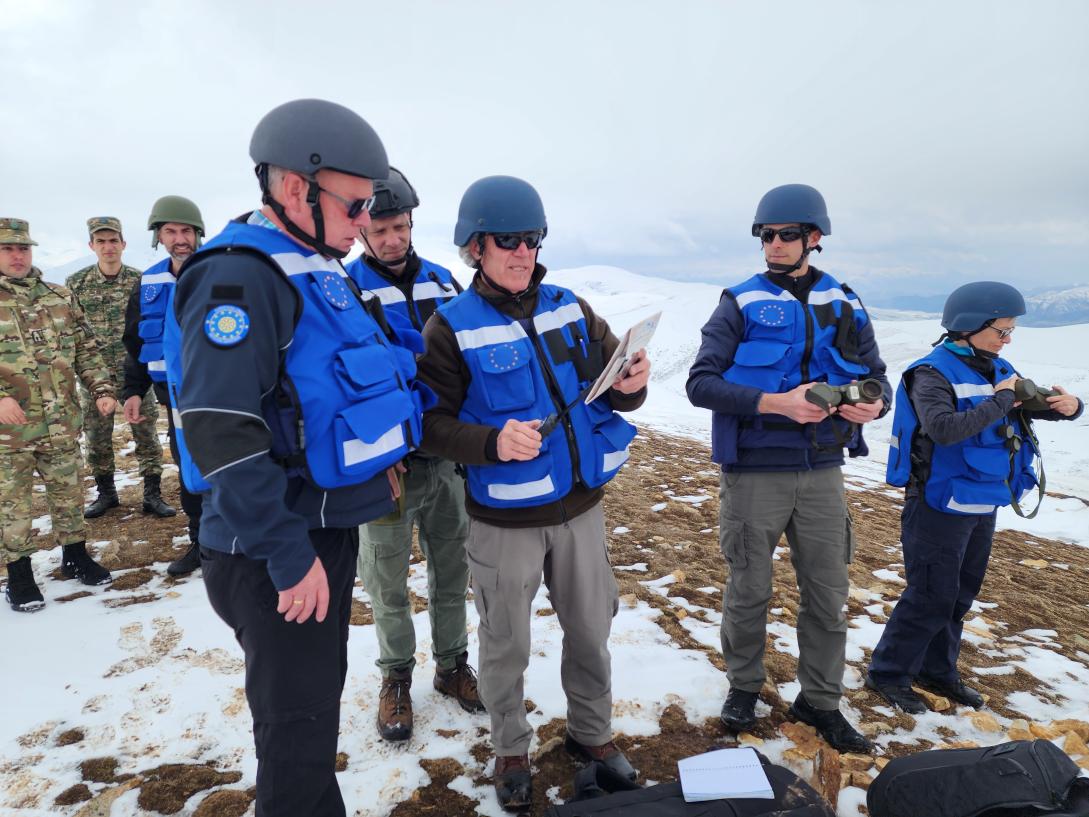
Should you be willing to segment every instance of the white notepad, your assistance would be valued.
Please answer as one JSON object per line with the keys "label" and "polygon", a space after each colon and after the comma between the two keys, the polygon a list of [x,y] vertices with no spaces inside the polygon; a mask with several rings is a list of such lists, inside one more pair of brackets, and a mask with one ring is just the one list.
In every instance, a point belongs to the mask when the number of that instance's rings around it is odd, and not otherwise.
{"label": "white notepad", "polygon": [[775,796],[755,750],[749,747],[718,750],[683,759],[678,762],[683,795],[686,802],[698,802],[710,800],[732,798],[750,798],[771,799]]}

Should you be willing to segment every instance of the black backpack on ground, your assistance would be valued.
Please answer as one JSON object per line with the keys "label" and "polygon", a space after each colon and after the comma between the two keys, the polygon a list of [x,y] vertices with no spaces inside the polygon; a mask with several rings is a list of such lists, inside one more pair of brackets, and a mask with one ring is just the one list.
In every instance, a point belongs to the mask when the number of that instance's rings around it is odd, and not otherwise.
{"label": "black backpack on ground", "polygon": [[892,760],[871,783],[867,793],[867,807],[872,817],[1089,817],[1089,779],[1079,777],[1081,770],[1065,753],[1048,740],[1010,742],[984,748],[925,751]]}
{"label": "black backpack on ground", "polygon": [[775,795],[773,799],[738,798],[688,803],[684,801],[680,783],[664,784],[601,796],[589,782],[596,779],[598,786],[609,783],[599,775],[591,775],[583,770],[583,783],[580,787],[580,775],[575,776],[576,797],[583,794],[591,799],[574,800],[549,808],[544,817],[837,817],[830,806],[810,785],[787,768],[771,764],[766,757],[757,753]]}

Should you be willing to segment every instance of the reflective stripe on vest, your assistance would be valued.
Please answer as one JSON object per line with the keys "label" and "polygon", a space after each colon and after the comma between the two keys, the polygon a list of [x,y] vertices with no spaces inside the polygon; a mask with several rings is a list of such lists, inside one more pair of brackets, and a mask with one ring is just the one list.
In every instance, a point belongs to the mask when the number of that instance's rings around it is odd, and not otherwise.
{"label": "reflective stripe on vest", "polygon": [[[542,419],[574,401],[590,381],[580,379],[571,355],[582,353],[589,336],[581,306],[569,290],[541,284],[531,324],[532,336],[517,322],[495,309],[473,287],[438,308],[453,332],[471,377],[459,416],[464,422],[502,428],[510,418],[522,421]],[[484,466],[468,466],[468,490],[475,501],[490,507],[530,507],[556,501],[567,495],[578,481],[591,489],[607,483],[628,458],[628,447],[636,429],[612,410],[606,395],[588,406],[578,401],[566,419],[544,440],[539,455],[532,460],[502,462]],[[554,358],[553,349],[566,350],[564,360]]]}

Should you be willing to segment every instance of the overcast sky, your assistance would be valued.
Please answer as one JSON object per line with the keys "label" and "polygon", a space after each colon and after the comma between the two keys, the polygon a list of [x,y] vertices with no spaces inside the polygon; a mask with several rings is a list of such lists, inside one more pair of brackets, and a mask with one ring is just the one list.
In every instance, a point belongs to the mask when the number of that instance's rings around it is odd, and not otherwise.
{"label": "overcast sky", "polygon": [[828,200],[833,229],[817,264],[852,283],[867,303],[880,304],[897,295],[943,293],[964,280],[999,278],[1033,291],[1089,282],[1089,2],[776,2],[540,2],[200,2],[67,2],[63,0],[0,0],[0,70],[4,101],[0,129],[0,214],[30,219],[43,267],[85,246],[84,220],[90,215],[119,215],[131,247],[147,254],[146,216],[155,197],[174,192],[196,200],[211,231],[259,201],[247,148],[252,128],[266,111],[291,98],[318,96],[348,105],[369,121],[421,194],[415,242],[422,255],[453,262],[452,231],[460,195],[471,181],[497,172],[525,177],[542,192],[551,229],[540,260],[553,268],[610,263],[648,274],[731,284],[762,268],[759,245],[748,233],[757,200],[769,187],[790,182],[812,183]]}

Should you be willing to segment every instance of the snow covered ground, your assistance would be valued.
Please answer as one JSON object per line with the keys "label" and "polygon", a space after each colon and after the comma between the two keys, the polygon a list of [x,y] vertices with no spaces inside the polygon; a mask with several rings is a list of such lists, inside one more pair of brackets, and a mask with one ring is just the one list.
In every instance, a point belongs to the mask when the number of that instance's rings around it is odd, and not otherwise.
{"label": "snow covered ground", "polygon": [[[72,585],[44,578],[59,564],[59,549],[37,553],[33,565],[50,604],[33,617],[0,612],[6,658],[4,694],[0,696],[0,814],[27,817],[57,815],[52,798],[80,780],[79,762],[89,757],[116,756],[127,773],[166,762],[214,762],[217,768],[242,770],[242,788],[253,784],[256,765],[244,696],[241,654],[227,627],[211,611],[199,579],[168,585],[161,576],[135,591],[110,594],[116,599],[150,592],[162,595],[155,603],[116,607],[103,605],[103,591],[62,605],[55,597],[72,592]],[[418,663],[415,675],[415,736],[406,747],[378,741],[373,723],[379,684],[374,627],[353,627],[340,744],[350,761],[339,777],[346,801],[359,815],[383,815],[429,781],[419,758],[452,758],[477,771],[455,778],[452,789],[480,802],[478,814],[500,815],[490,788],[473,782],[481,766],[468,752],[487,717],[469,715],[432,692],[428,614],[417,613]],[[720,287],[653,280],[611,268],[594,267],[550,273],[550,279],[582,293],[617,331],[661,308],[665,314],[650,350],[655,367],[649,401],[635,418],[650,427],[707,441],[710,415],[687,404],[683,387],[702,325],[718,302]],[[724,677],[699,650],[680,648],[655,621],[658,611],[641,601],[623,605],[612,629],[615,729],[630,736],[655,735],[663,708],[677,703],[693,723],[717,715],[726,686]],[[1047,457],[1049,488],[1078,498],[1047,501],[1039,518],[1027,523],[1003,512],[999,524],[1089,546],[1089,418],[1072,423],[1037,424]],[[1089,685],[1085,666],[1047,649],[1049,630],[990,634],[982,623],[971,636],[1000,650],[1041,680],[1055,701],[1026,692],[1016,704],[1027,717],[1048,720],[1066,717],[1089,720]],[[1025,374],[1044,384],[1059,383],[1083,397],[1089,395],[1089,372],[1081,356],[1089,346],[1089,325],[1017,331],[1009,356]],[[536,726],[566,715],[559,679],[560,631],[555,616],[534,617],[534,650],[525,691],[536,706],[529,721]],[[926,352],[939,330],[935,321],[881,312],[875,318],[879,341],[891,373]],[[939,728],[952,728],[960,739],[991,743],[1000,738],[979,728],[968,716],[931,713],[920,717],[913,734],[884,735],[879,741],[942,740]],[[888,419],[869,433],[874,459],[848,466],[855,480],[880,489]],[[683,625],[698,643],[718,646],[718,609],[688,607],[706,612],[706,622],[690,614]],[[849,659],[857,660],[880,636],[880,626],[863,616],[850,631]],[[841,795],[839,815],[857,815],[865,792],[852,786]],[[117,817],[140,814],[134,790],[120,796],[109,813]],[[779,651],[797,654],[797,642],[791,626],[776,626]],[[87,733],[83,742],[58,747],[56,735],[77,725]],[[426,598],[426,577],[420,564],[412,566],[412,591]],[[790,743],[784,736],[760,747],[774,761]],[[669,577],[647,575],[644,580],[669,597]],[[205,791],[187,802],[181,814],[192,814]],[[796,682],[778,690],[787,701],[797,693]],[[845,679],[852,690],[862,685],[856,670]],[[616,566],[643,575],[646,563]],[[549,606],[543,588],[534,606]],[[469,605],[470,624],[475,633],[476,611]],[[76,805],[59,811],[76,814]]]}

